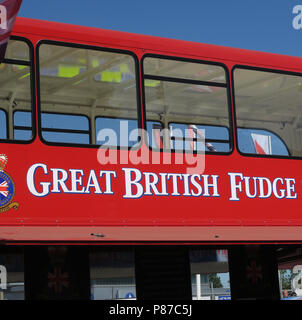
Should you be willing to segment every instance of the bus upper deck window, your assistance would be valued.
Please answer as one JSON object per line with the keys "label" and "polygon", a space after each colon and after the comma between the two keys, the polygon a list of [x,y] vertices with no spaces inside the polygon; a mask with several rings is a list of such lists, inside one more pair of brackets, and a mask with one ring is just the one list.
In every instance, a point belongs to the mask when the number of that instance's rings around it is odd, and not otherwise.
{"label": "bus upper deck window", "polygon": [[180,151],[230,152],[231,148],[229,131],[230,125],[226,69],[219,65],[178,58],[151,56],[144,57],[144,86],[147,127],[149,135],[149,145],[153,148]]}
{"label": "bus upper deck window", "polygon": [[7,139],[7,119],[5,111],[4,111],[0,109],[0,139]]}
{"label": "bus upper deck window", "polygon": [[[302,78],[298,75],[287,73],[260,69],[236,68],[234,71],[235,96],[237,131],[239,150],[243,153],[251,153],[259,155],[287,156],[302,157]],[[247,150],[245,139],[249,139],[251,147]],[[249,130],[242,131],[244,128]]]}
{"label": "bus upper deck window", "polygon": [[[101,121],[101,119],[128,119],[134,123],[133,127],[138,128],[137,119],[138,105],[136,83],[136,62],[131,53],[108,49],[88,48],[76,45],[68,45],[44,40],[39,46],[40,80],[40,101],[42,136],[45,141],[52,143],[60,143],[85,145],[89,144],[97,145],[98,131],[106,125],[107,129],[115,130],[116,125],[115,121]],[[56,116],[60,121],[52,121]],[[52,120],[51,128],[49,125]]]}
{"label": "bus upper deck window", "polygon": [[238,128],[237,130],[239,150],[243,153],[250,154],[260,154],[290,156],[289,152],[284,142],[275,134],[271,132],[266,130],[262,130],[251,128]]}
{"label": "bus upper deck window", "polygon": [[30,51],[29,46],[24,40],[15,40],[13,37],[13,40],[9,40],[4,60],[0,67],[0,98],[1,102],[0,123],[1,127],[0,131],[0,140],[30,141],[33,137],[32,120],[32,106],[31,73]]}

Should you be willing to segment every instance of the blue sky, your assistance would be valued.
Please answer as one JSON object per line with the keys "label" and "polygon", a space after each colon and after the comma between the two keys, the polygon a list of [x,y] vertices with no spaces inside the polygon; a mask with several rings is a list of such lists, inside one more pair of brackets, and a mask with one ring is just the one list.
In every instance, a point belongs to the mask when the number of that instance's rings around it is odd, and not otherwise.
{"label": "blue sky", "polygon": [[215,44],[290,55],[302,56],[302,29],[296,31],[292,26],[292,21],[295,16],[292,12],[294,5],[302,5],[302,0],[284,0],[280,1],[272,0],[188,0],[184,1],[174,0],[154,0],[150,1],[142,0],[118,0],[112,1],[90,0],[83,1],[61,0],[44,1],[30,0],[23,0],[19,16],[104,28],[157,36]]}

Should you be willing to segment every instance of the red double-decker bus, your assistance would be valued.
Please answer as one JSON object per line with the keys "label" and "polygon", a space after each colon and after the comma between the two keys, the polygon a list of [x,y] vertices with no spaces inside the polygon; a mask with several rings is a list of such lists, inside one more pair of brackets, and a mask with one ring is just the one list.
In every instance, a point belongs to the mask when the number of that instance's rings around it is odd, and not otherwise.
{"label": "red double-decker bus", "polygon": [[21,18],[17,18],[0,71],[0,263],[6,270],[7,286],[1,290],[0,298],[15,299],[280,299],[285,288],[281,281],[283,270],[299,265],[302,239],[301,197],[302,117],[302,62],[299,58],[155,37]]}

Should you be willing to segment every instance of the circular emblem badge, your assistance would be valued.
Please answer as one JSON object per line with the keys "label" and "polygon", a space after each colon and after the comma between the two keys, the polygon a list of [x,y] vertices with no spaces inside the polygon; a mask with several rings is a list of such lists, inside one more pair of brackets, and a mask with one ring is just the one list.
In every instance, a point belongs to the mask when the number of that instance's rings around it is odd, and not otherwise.
{"label": "circular emblem badge", "polygon": [[2,171],[1,173],[0,171],[0,209],[3,207],[5,207],[11,203],[14,197],[15,193],[15,186],[13,181],[9,174],[6,173]]}

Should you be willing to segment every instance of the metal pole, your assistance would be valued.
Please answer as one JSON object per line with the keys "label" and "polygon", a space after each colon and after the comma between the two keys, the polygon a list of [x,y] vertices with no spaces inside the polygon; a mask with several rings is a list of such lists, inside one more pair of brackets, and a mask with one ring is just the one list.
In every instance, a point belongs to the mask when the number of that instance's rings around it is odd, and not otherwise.
{"label": "metal pole", "polygon": [[200,278],[200,274],[196,274],[196,278],[197,292],[197,300],[200,300],[201,295],[201,291]]}
{"label": "metal pole", "polygon": [[215,300],[214,292],[213,287],[213,282],[210,282],[211,294],[211,300]]}

